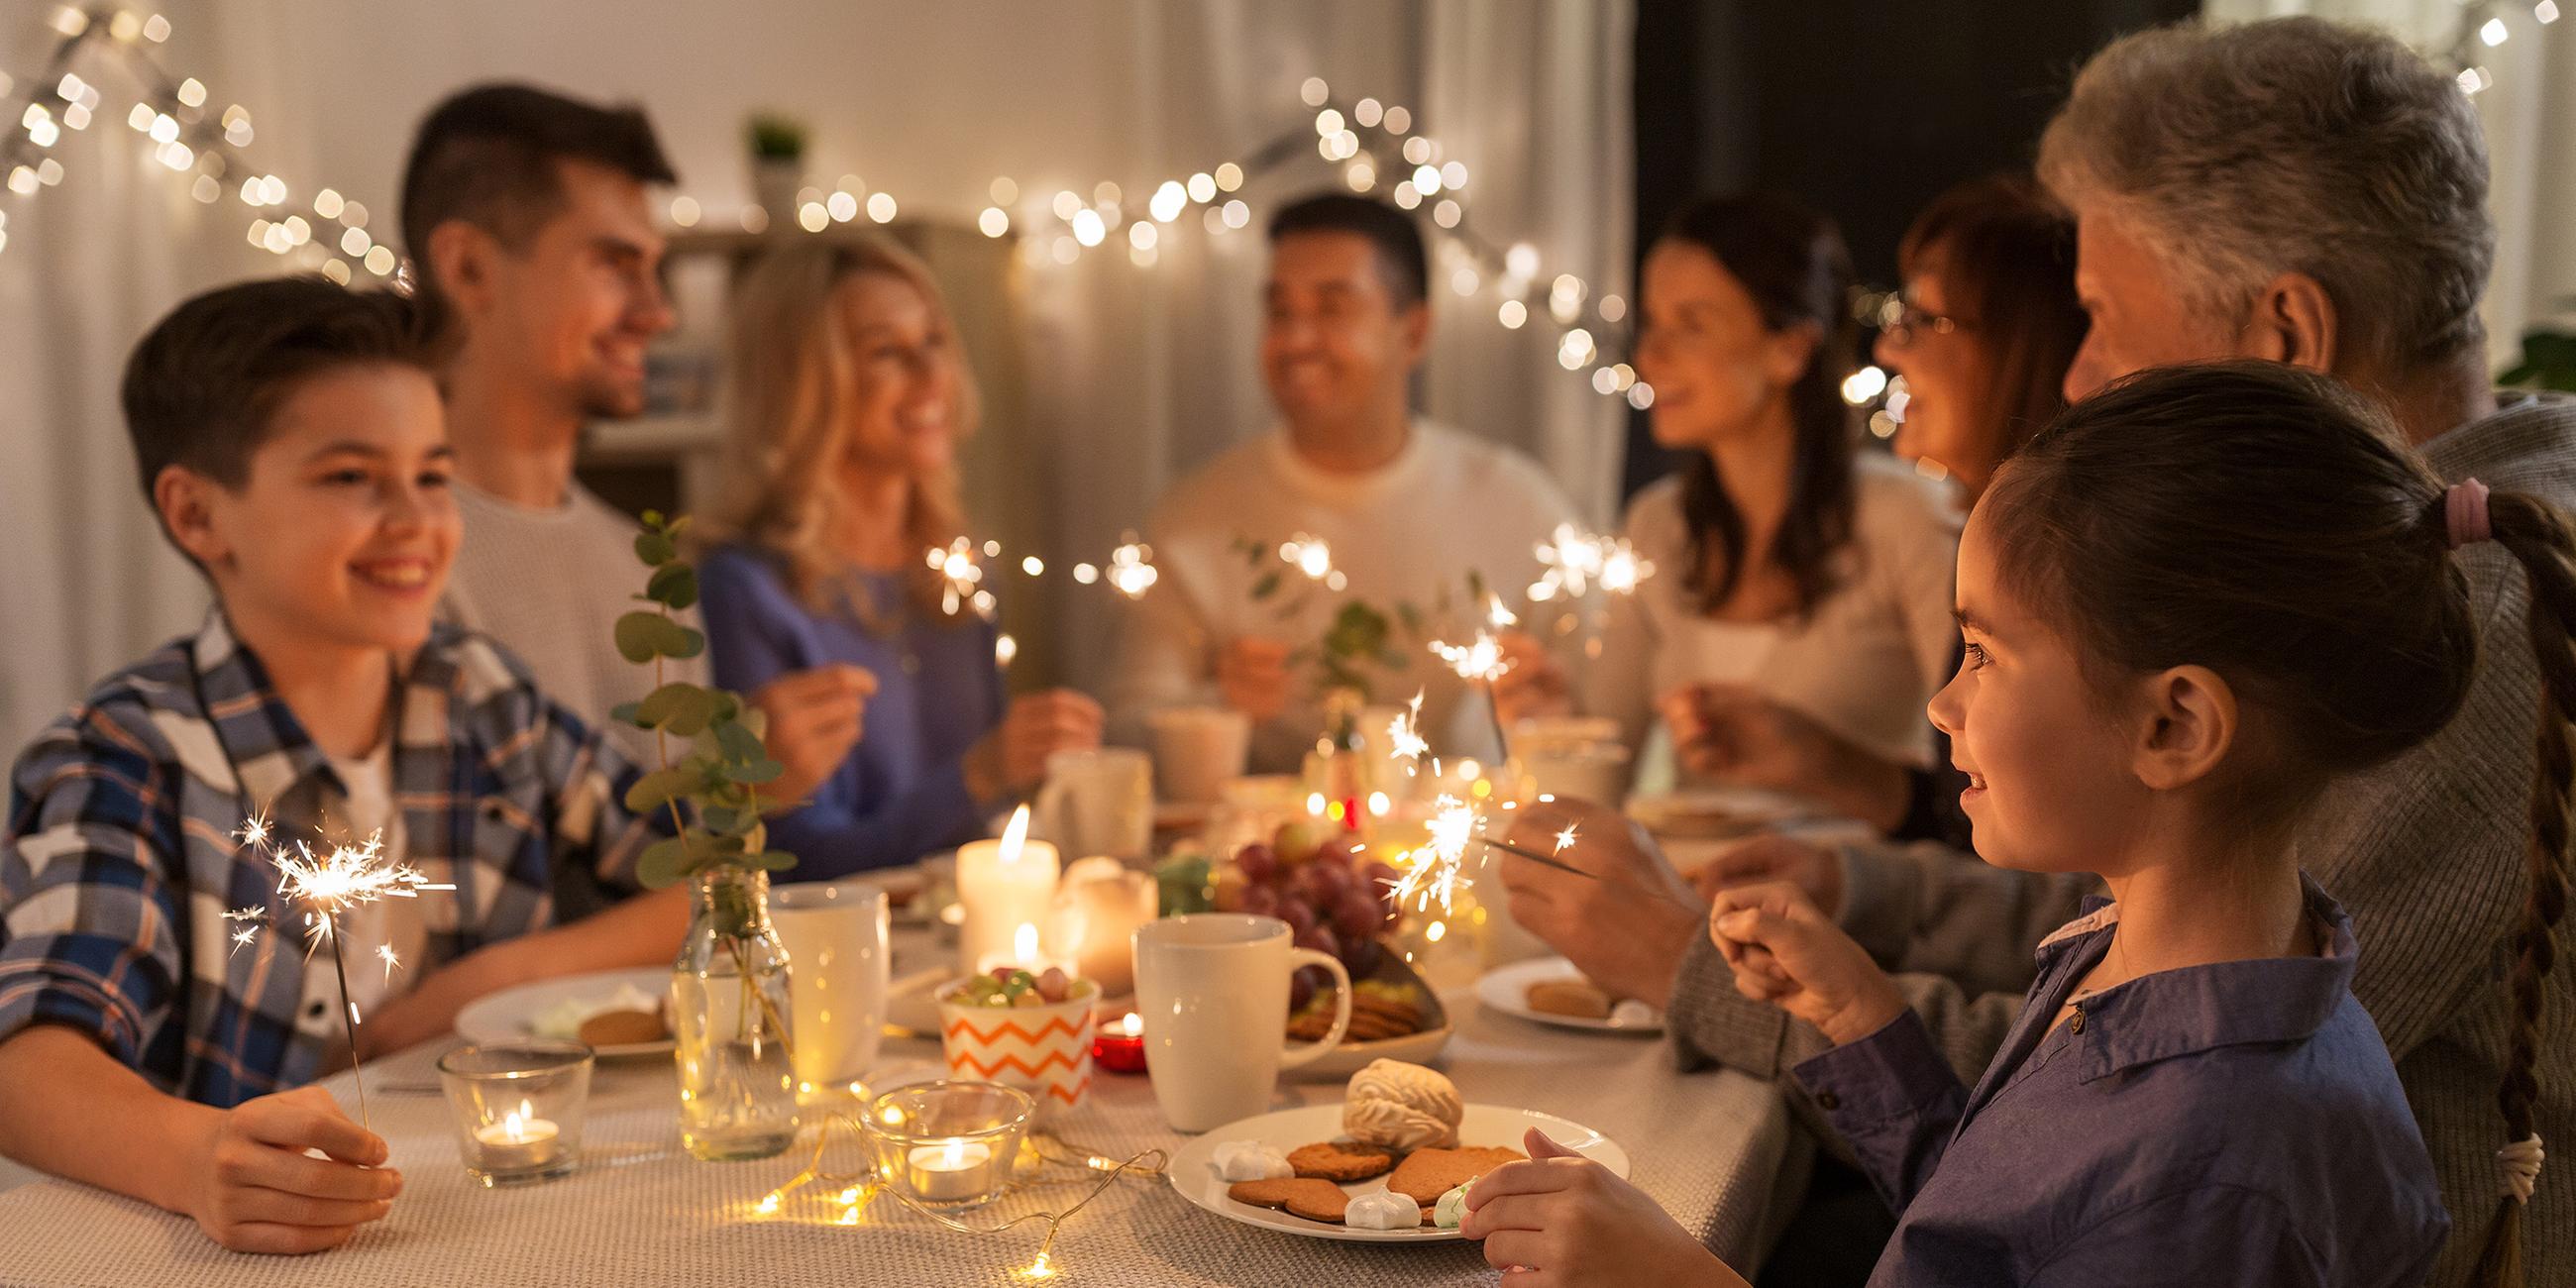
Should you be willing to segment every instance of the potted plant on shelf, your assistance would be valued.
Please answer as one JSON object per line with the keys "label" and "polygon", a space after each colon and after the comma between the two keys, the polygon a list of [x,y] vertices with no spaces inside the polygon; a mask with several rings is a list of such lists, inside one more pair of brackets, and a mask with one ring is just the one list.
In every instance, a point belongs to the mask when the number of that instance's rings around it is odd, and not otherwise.
{"label": "potted plant on shelf", "polygon": [[653,667],[655,686],[642,700],[617,707],[614,718],[655,733],[660,763],[630,786],[624,802],[640,814],[667,810],[675,833],[642,851],[637,876],[653,889],[688,880],[696,887],[694,915],[674,968],[670,1001],[681,1090],[682,1142],[693,1156],[709,1161],[773,1157],[793,1144],[798,1126],[787,955],[768,922],[768,873],[793,866],[793,856],[767,848],[759,789],[783,771],[763,746],[763,714],[731,692],[666,678],[665,662],[700,656],[705,637],[676,618],[698,600],[696,571],[678,552],[686,520],[647,511],[633,548],[650,571],[640,607],[621,616],[614,625],[614,642],[626,660]]}
{"label": "potted plant on shelf", "polygon": [[795,226],[796,196],[803,183],[803,162],[808,136],[807,127],[800,120],[775,112],[754,113],[747,124],[754,198],[767,214],[772,228],[787,228]]}

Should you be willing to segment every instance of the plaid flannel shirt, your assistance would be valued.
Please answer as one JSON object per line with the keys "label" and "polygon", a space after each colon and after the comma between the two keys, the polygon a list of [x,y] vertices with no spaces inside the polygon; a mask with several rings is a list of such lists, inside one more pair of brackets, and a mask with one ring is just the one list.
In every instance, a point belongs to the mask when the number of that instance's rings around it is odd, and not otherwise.
{"label": "plaid flannel shirt", "polygon": [[[222,1107],[308,1081],[340,1038],[329,962],[308,956],[297,911],[279,906],[276,868],[235,839],[254,810],[271,816],[280,840],[313,839],[324,808],[345,797],[346,786],[270,683],[264,667],[215,613],[203,628],[106,680],[23,751],[14,768],[6,840],[0,840],[0,1042],[37,1023],[63,1024],[89,1034],[167,1093]],[[391,775],[409,866],[457,889],[419,895],[429,936],[426,958],[407,967],[422,974],[481,946],[540,930],[555,920],[559,892],[627,890],[649,826],[624,810],[623,790],[636,771],[577,718],[546,701],[522,666],[491,640],[441,625],[396,682]],[[246,947],[235,942],[234,909],[263,909],[268,922]]]}

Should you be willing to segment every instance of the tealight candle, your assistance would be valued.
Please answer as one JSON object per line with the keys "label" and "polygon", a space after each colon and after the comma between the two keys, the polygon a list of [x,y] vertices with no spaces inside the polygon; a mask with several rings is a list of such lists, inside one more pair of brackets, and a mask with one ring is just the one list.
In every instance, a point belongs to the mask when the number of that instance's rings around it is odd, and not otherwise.
{"label": "tealight candle", "polygon": [[468,1165],[487,1171],[502,1172],[539,1169],[550,1165],[561,1151],[557,1124],[544,1118],[529,1116],[524,1105],[521,1109],[508,1112],[501,1121],[481,1125],[472,1131],[478,1157]]}
{"label": "tealight candle", "polygon": [[960,1201],[980,1199],[999,1187],[992,1174],[993,1152],[987,1145],[966,1141],[953,1141],[911,1148],[906,1154],[909,1186],[918,1197],[932,1201]]}
{"label": "tealight candle", "polygon": [[1094,1043],[1094,1062],[1111,1072],[1132,1073],[1144,1071],[1146,1063],[1142,1035],[1141,1017],[1130,1011],[1122,1020],[1102,1024]]}
{"label": "tealight candle", "polygon": [[1028,840],[1029,810],[1025,805],[1016,810],[1000,840],[972,842],[959,848],[955,876],[963,917],[960,932],[960,960],[963,971],[983,971],[995,964],[1028,964],[1013,961],[1014,937],[1020,927],[1045,924],[1058,881],[1060,866],[1057,849],[1047,842]]}
{"label": "tealight candle", "polygon": [[468,1172],[487,1187],[543,1180],[568,1174],[578,1164],[583,1119],[592,1064],[591,1049],[579,1043],[528,1041],[460,1047],[438,1062],[461,1161]]}

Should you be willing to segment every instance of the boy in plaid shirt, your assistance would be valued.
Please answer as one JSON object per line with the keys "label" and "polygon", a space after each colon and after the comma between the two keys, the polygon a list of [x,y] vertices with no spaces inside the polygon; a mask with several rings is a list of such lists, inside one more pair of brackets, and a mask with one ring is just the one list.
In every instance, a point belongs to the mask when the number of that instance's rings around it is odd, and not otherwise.
{"label": "boy in plaid shirt", "polygon": [[[648,826],[621,805],[632,769],[579,720],[550,704],[506,651],[432,619],[459,536],[443,413],[407,301],[297,278],[228,286],[184,303],[136,348],[123,394],[143,486],[169,539],[210,578],[218,604],[202,629],[107,679],[25,750],[15,766],[0,861],[0,1154],[188,1215],[226,1248],[297,1253],[335,1246],[387,1211],[401,1184],[382,1140],[351,1122],[311,1079],[328,1069],[341,1031],[331,970],[307,959],[296,912],[280,905],[274,866],[238,838],[253,818],[271,818],[281,840],[385,838],[390,855],[454,890],[356,908],[351,937],[397,947],[406,969],[371,982],[361,1056],[444,1034],[466,1001],[523,979],[670,960],[688,916],[679,890],[632,898],[581,922],[553,925],[557,884],[627,889]],[[236,909],[265,913],[266,928],[240,941]]]}

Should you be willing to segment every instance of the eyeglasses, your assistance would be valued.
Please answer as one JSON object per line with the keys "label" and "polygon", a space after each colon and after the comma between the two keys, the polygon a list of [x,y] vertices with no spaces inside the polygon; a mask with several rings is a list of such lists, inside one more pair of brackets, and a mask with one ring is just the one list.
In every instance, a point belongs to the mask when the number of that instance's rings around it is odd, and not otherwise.
{"label": "eyeglasses", "polygon": [[1962,319],[1929,311],[1908,300],[1893,302],[1882,320],[1881,329],[1886,338],[1897,345],[1912,345],[1922,333],[1946,335],[1973,325]]}

